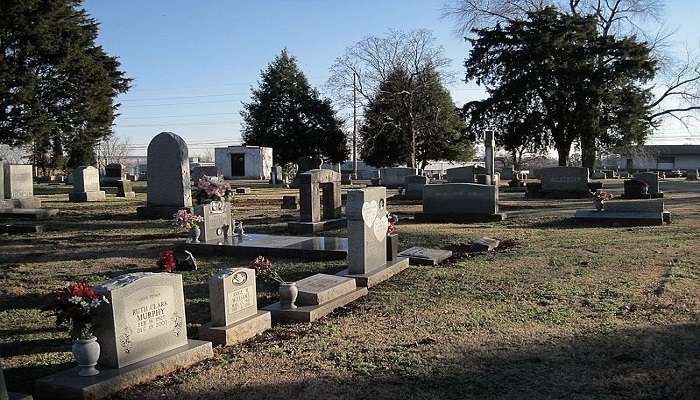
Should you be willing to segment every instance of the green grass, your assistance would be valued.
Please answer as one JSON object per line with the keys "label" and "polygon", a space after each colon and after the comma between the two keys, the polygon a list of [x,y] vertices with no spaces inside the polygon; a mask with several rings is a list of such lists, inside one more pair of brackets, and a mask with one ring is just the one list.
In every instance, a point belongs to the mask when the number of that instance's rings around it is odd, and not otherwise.
{"label": "green grass", "polygon": [[[413,267],[372,289],[369,295],[313,324],[280,325],[244,344],[215,350],[215,358],[116,395],[120,399],[225,399],[232,398],[261,399],[468,398],[545,399],[696,398],[700,390],[700,186],[679,181],[667,194],[667,206],[673,213],[674,223],[663,227],[594,227],[577,225],[567,218],[586,201],[528,202],[506,193],[501,198],[511,216],[502,224],[416,224],[405,218],[399,226],[402,249],[416,244],[442,248],[466,243],[482,236],[513,240],[515,245],[499,253],[462,256],[437,267]],[[164,221],[142,221],[135,218],[135,209],[145,198],[143,187],[137,186],[138,198],[132,202],[108,197],[108,203],[68,204],[66,190],[40,186],[45,206],[62,210],[45,235],[1,236],[3,257],[0,262],[0,353],[10,389],[29,392],[35,379],[71,366],[70,343],[65,330],[55,327],[50,316],[40,310],[44,294],[75,277],[86,277],[95,283],[126,272],[154,270],[158,252],[183,239]],[[278,209],[282,191],[258,185],[251,196],[242,196],[234,203],[234,218],[245,220],[247,231],[283,232],[289,211]],[[218,268],[247,265],[248,259],[200,258],[200,271],[183,271],[189,337],[209,318],[207,279]],[[345,263],[278,259],[272,261],[292,281],[319,272],[334,273]],[[259,306],[276,301],[275,286],[258,281]],[[390,210],[409,216],[417,206],[391,206]],[[344,229],[327,233],[344,237]]]}

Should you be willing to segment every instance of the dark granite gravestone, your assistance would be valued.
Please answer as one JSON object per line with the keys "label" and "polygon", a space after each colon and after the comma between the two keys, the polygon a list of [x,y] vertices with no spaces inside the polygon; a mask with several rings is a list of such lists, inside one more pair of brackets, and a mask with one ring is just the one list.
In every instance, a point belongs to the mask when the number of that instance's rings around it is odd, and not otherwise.
{"label": "dark granite gravestone", "polygon": [[171,132],[162,132],[152,139],[148,147],[148,160],[147,173],[148,177],[147,196],[147,206],[137,208],[137,215],[142,218],[163,218],[170,219],[179,209],[188,209],[192,208],[191,187],[188,157],[188,147],[182,138]]}
{"label": "dark granite gravestone", "polygon": [[104,187],[116,187],[118,180],[127,180],[126,173],[126,167],[119,163],[113,163],[105,166],[105,174],[102,178],[100,184]]}
{"label": "dark granite gravestone", "polygon": [[644,182],[640,180],[636,179],[624,180],[624,193],[621,198],[630,199],[646,199],[651,198],[651,194],[649,194],[649,189],[648,185]]}
{"label": "dark granite gravestone", "polygon": [[299,187],[300,209],[300,217],[298,221],[288,223],[288,229],[293,233],[310,233],[339,228],[346,224],[346,219],[341,217],[342,210],[341,195],[340,173],[327,169],[315,169],[297,175]]}
{"label": "dark granite gravestone", "polygon": [[478,165],[471,166],[451,168],[446,170],[447,180],[448,183],[476,183],[476,175],[486,175],[487,171],[486,168]]}
{"label": "dark granite gravestone", "polygon": [[423,198],[423,212],[416,214],[415,219],[419,221],[432,222],[468,222],[491,221],[501,221],[506,218],[505,212],[500,214],[498,204],[498,186],[492,185],[461,183],[449,183],[447,184],[433,184],[425,186]]}
{"label": "dark granite gravestone", "polygon": [[424,176],[415,175],[405,176],[404,188],[405,186],[405,198],[411,200],[422,200],[423,196],[423,191],[426,184],[428,184],[428,178]]}
{"label": "dark granite gravestone", "polygon": [[379,171],[380,174],[381,184],[387,188],[392,188],[394,189],[403,186],[405,183],[405,177],[415,175],[417,174],[417,170],[413,168],[403,167],[394,167],[390,168],[381,168]]}
{"label": "dark granite gravestone", "polygon": [[282,199],[282,203],[281,208],[283,209],[287,209],[296,210],[298,207],[297,196],[295,195],[284,195]]}
{"label": "dark granite gravestone", "polygon": [[626,200],[605,202],[603,210],[599,211],[595,209],[582,209],[576,210],[575,219],[607,224],[616,224],[621,223],[637,225],[662,225],[671,222],[671,216],[670,211],[665,210],[663,199],[643,199],[641,200]]}
{"label": "dark granite gravestone", "polygon": [[2,369],[0,369],[0,400],[33,400],[32,396],[24,394],[12,392],[8,392]]}
{"label": "dark granite gravestone", "polygon": [[638,172],[633,175],[634,179],[642,181],[646,183],[649,187],[648,191],[652,198],[664,198],[664,193],[660,191],[659,184],[659,174],[655,172]]}

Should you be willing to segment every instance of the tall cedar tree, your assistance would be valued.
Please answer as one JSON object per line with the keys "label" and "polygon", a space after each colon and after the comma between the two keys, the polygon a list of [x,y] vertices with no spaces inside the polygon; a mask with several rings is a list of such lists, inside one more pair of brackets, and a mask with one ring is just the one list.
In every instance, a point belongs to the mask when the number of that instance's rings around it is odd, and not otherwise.
{"label": "tall cedar tree", "polygon": [[278,164],[292,163],[302,156],[317,156],[333,162],[341,162],[346,160],[349,152],[346,134],[342,130],[342,121],[338,119],[329,99],[320,99],[317,91],[310,86],[303,73],[299,70],[294,57],[289,55],[285,48],[261,74],[262,78],[258,89],[253,89],[253,97],[250,103],[244,104],[242,130],[243,139],[246,144],[273,147],[274,162]]}
{"label": "tall cedar tree", "polygon": [[[465,110],[472,126],[494,125],[501,142],[508,143],[511,148],[530,144],[535,147],[552,143],[559,154],[559,165],[566,165],[573,143],[582,145],[584,166],[593,167],[596,148],[643,142],[651,127],[648,116],[651,93],[640,85],[654,78],[657,63],[651,58],[649,46],[633,37],[618,38],[602,35],[598,30],[595,16],[566,15],[550,7],[540,11],[528,13],[527,19],[511,21],[504,26],[472,31],[478,36],[470,41],[473,47],[466,62],[467,79],[485,85],[490,97],[480,102],[469,103]],[[526,135],[519,138],[512,135]]]}
{"label": "tall cedar tree", "polygon": [[409,73],[402,69],[395,69],[380,85],[377,96],[371,100],[364,112],[364,121],[360,128],[361,148],[361,158],[369,164],[378,167],[389,167],[399,165],[411,165],[412,161],[412,126],[416,133],[416,158],[423,169],[430,160],[470,160],[474,154],[474,149],[466,134],[466,128],[460,112],[455,106],[449,93],[440,81],[438,73],[432,69],[428,69],[411,79]]}
{"label": "tall cedar tree", "polygon": [[61,168],[64,163],[64,148],[69,152],[68,166],[94,163],[94,147],[97,142],[112,133],[112,126],[118,104],[113,104],[113,98],[128,90],[130,81],[120,69],[120,63],[95,43],[98,33],[98,23],[82,9],[81,0],[2,0],[0,4],[0,143],[16,146],[32,145],[35,163],[42,167]]}

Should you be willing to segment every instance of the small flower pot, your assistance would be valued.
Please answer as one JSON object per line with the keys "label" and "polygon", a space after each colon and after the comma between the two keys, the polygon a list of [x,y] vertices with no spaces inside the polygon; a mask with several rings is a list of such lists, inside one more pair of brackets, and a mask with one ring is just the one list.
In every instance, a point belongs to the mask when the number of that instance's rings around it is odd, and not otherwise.
{"label": "small flower pot", "polygon": [[280,305],[282,309],[295,309],[298,307],[294,304],[297,298],[298,294],[298,289],[295,282],[284,282],[280,284],[278,292],[279,293]]}
{"label": "small flower pot", "polygon": [[88,339],[80,339],[74,340],[72,347],[72,352],[74,357],[80,368],[78,374],[80,376],[93,376],[99,374],[99,370],[95,368],[99,359],[100,353],[100,346],[95,336]]}
{"label": "small flower pot", "polygon": [[200,242],[199,238],[201,234],[201,230],[199,226],[195,225],[190,231],[190,243],[198,243]]}

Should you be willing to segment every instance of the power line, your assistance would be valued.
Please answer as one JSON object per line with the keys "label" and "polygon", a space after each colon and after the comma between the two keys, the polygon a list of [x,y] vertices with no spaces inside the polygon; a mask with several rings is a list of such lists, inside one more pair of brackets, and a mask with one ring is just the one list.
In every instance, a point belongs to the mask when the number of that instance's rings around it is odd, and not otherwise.
{"label": "power line", "polygon": [[119,120],[128,120],[147,119],[170,118],[182,118],[195,117],[210,116],[233,115],[237,115],[240,113],[234,112],[227,113],[217,113],[201,114],[167,115],[154,116],[132,117],[119,117]]}

